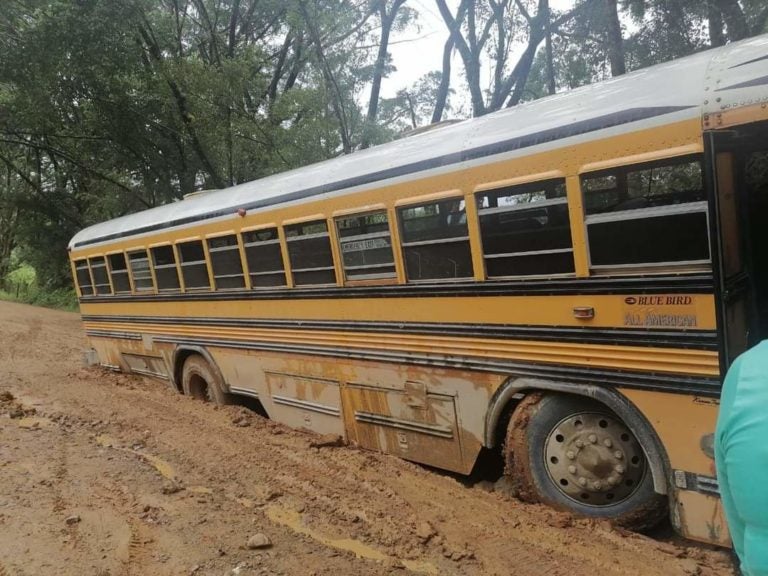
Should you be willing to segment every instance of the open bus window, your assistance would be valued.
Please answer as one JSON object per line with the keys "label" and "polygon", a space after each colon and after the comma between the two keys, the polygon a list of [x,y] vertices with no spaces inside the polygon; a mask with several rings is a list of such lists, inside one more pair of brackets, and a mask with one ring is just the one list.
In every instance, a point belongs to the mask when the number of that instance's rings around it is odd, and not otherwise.
{"label": "open bus window", "polygon": [[150,291],[154,289],[154,285],[146,249],[139,251],[128,253],[130,268],[134,283],[134,287],[137,292]]}
{"label": "open bus window", "polygon": [[582,176],[582,185],[591,263],[593,267],[708,263],[710,259],[708,227],[708,210],[703,183],[701,158],[689,156],[682,158],[618,168]]}
{"label": "open bus window", "polygon": [[554,275],[574,272],[573,250],[565,183],[563,179],[546,181],[506,187],[479,193],[477,197],[479,218],[485,265],[488,278],[533,275]]}
{"label": "open bus window", "polygon": [[343,268],[347,280],[367,280],[392,278],[396,277],[390,230],[386,211],[381,211],[362,215],[343,217],[336,219]]}
{"label": "open bus window", "polygon": [[172,246],[151,247],[151,251],[157,284],[158,290],[179,290],[180,286],[175,255]]}
{"label": "open bus window", "polygon": [[125,256],[122,252],[117,254],[112,254],[108,256],[109,266],[113,288],[115,293],[125,293],[131,291],[130,281]]}
{"label": "open bus window", "polygon": [[259,288],[279,287],[286,286],[286,278],[279,236],[277,228],[270,228],[244,232],[242,236],[250,279],[252,287]]}
{"label": "open bus window", "polygon": [[473,271],[464,199],[460,198],[452,198],[444,200],[406,207],[398,209],[401,231],[401,237],[407,277],[411,281],[438,279],[466,278],[473,276]]}
{"label": "open bus window", "polygon": [[203,244],[201,240],[193,240],[177,244],[185,290],[206,290],[210,289],[210,282]]}
{"label": "open bus window", "polygon": [[106,261],[104,257],[94,257],[89,259],[89,263],[94,284],[93,286],[94,290],[97,295],[111,294],[112,292],[106,265]]}
{"label": "open bus window", "polygon": [[216,289],[236,289],[245,287],[245,281],[239,247],[238,241],[236,235],[230,235],[213,238],[208,239],[208,246]]}
{"label": "open bus window", "polygon": [[336,280],[330,241],[327,224],[324,220],[314,221],[286,226],[285,231],[288,250],[295,285],[312,285],[335,284]]}
{"label": "open bus window", "polygon": [[87,260],[83,259],[75,262],[76,276],[78,285],[82,296],[89,296],[94,294],[92,282],[90,274]]}

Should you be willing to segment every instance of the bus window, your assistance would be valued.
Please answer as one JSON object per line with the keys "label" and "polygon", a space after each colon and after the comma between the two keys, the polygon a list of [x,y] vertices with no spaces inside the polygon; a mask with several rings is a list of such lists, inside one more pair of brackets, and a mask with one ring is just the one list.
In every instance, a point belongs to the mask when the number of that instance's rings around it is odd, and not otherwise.
{"label": "bus window", "polygon": [[407,277],[409,281],[436,279],[465,278],[473,276],[473,271],[464,200],[459,197],[445,200],[401,208],[399,212],[401,235]]}
{"label": "bus window", "polygon": [[137,292],[150,291],[154,289],[154,285],[146,250],[135,251],[128,253],[130,269],[133,277],[134,287]]}
{"label": "bus window", "polygon": [[279,287],[286,286],[286,278],[280,242],[277,227],[259,230],[243,232],[242,236],[252,288],[258,288]]}
{"label": "bus window", "polygon": [[710,259],[707,205],[703,184],[701,160],[697,156],[624,167],[581,176],[590,258],[593,267],[708,263]]}
{"label": "bus window", "polygon": [[94,290],[97,295],[111,294],[112,292],[106,266],[106,262],[104,257],[95,257],[89,259],[89,263],[94,283]]}
{"label": "bus window", "polygon": [[152,257],[158,290],[179,290],[180,286],[175,255],[172,246],[163,246],[151,248]]}
{"label": "bus window", "polygon": [[395,278],[396,274],[388,219],[385,210],[376,213],[338,218],[336,224],[338,232],[343,268],[347,280],[364,280],[390,278]]}
{"label": "bus window", "polygon": [[335,272],[327,224],[324,220],[315,221],[286,226],[285,231],[292,272],[295,285],[313,285],[336,284]]}
{"label": "bus window", "polygon": [[230,235],[213,238],[208,239],[208,245],[216,289],[236,289],[245,287],[245,281],[240,254],[238,241],[236,235]]}
{"label": "bus window", "polygon": [[488,277],[561,274],[574,272],[573,251],[565,183],[563,179],[558,179],[496,189],[484,192],[477,196],[479,218],[485,265]]}
{"label": "bus window", "polygon": [[94,294],[92,283],[87,260],[83,259],[75,262],[76,274],[77,282],[82,296],[88,296]]}
{"label": "bus window", "polygon": [[179,252],[182,274],[186,290],[202,289],[206,290],[210,289],[210,282],[206,260],[202,241],[198,240],[194,240],[181,243],[177,245]]}
{"label": "bus window", "polygon": [[108,256],[110,270],[113,288],[115,293],[123,293],[131,291],[130,283],[125,255],[122,252],[117,254],[113,254]]}

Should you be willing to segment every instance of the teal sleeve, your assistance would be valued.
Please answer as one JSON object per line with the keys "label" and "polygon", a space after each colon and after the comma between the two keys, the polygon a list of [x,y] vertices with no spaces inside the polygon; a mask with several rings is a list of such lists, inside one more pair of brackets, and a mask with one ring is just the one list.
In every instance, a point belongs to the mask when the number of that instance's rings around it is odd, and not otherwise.
{"label": "teal sleeve", "polygon": [[715,438],[715,454],[722,501],[735,550],[740,559],[745,576],[768,576],[768,492],[765,488],[768,484],[768,343],[764,342],[743,355],[736,361],[729,371],[724,382]]}

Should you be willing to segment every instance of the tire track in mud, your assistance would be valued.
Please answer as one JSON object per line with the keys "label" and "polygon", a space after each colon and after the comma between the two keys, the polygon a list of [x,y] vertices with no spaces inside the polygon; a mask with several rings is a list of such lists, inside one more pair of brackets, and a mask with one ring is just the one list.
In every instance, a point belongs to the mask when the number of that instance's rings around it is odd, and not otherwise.
{"label": "tire track in mud", "polygon": [[[288,505],[295,505],[309,510],[333,530],[343,534],[352,524],[355,532],[365,534],[365,543],[380,547],[388,555],[398,556],[396,548],[421,548],[421,542],[409,532],[390,519],[390,510],[397,509],[415,517],[416,513],[405,499],[401,498],[393,491],[371,482],[361,474],[360,467],[345,460],[320,460],[307,457],[306,452],[298,452],[291,442],[296,440],[297,433],[274,423],[261,422],[277,432],[270,441],[264,442],[247,434],[233,442],[223,442],[211,446],[222,460],[232,462],[246,459],[257,464],[239,464],[236,473],[228,478],[230,484],[236,483],[239,491],[247,494],[258,503],[266,504],[275,500],[289,500]],[[208,438],[225,439],[233,433],[232,423],[208,422],[195,413],[200,408],[194,402],[183,398],[173,406],[179,410],[169,411],[167,403],[147,398],[143,405],[157,407],[159,414],[153,414],[153,418],[166,419],[178,427],[182,418],[191,421],[194,427],[205,426]],[[165,438],[166,448],[191,471],[215,484],[219,470],[208,466],[204,459],[190,458],[182,438],[173,438],[172,446],[170,435]],[[364,458],[377,462],[391,457],[365,453]],[[354,449],[344,448],[350,455],[361,456]],[[307,445],[313,436],[299,437]],[[355,494],[355,499],[349,502],[345,494]],[[280,464],[275,468],[264,464],[269,462]],[[286,444],[280,439],[284,436],[290,441]],[[409,465],[396,460],[398,465]]]}
{"label": "tire track in mud", "polygon": [[147,545],[153,541],[149,538],[143,536],[141,528],[135,520],[129,519],[127,520],[129,527],[130,535],[127,552],[127,558],[124,565],[125,569],[124,576],[146,576],[146,561],[145,559],[148,555]]}
{"label": "tire track in mud", "polygon": [[[486,558],[472,561],[475,551],[466,549],[471,543],[459,537],[444,539],[436,545],[426,544],[413,533],[419,517],[432,503],[415,498],[417,505],[393,489],[369,477],[359,459],[376,469],[392,467],[399,475],[406,471],[425,483],[421,488],[434,490],[447,489],[453,491],[459,486],[455,481],[385,455],[362,453],[350,448],[337,449],[340,457],[308,458],[306,451],[296,451],[296,439],[307,446],[312,438],[274,424],[261,422],[277,434],[266,441],[251,434],[238,434],[237,442],[211,445],[225,461],[247,458],[256,462],[281,462],[277,470],[261,466],[241,465],[238,474],[230,476],[229,483],[237,483],[242,490],[248,490],[248,482],[263,485],[266,496],[255,500],[270,501],[273,494],[292,513],[291,506],[297,506],[323,529],[342,534],[352,532],[351,536],[363,536],[360,545],[372,545],[384,555],[402,558],[406,561],[434,562],[442,566],[443,573],[492,574],[494,561],[487,566]],[[622,573],[608,563],[593,562],[589,554],[569,553],[567,544],[548,545],[540,529],[524,527],[517,521],[517,526],[502,538],[498,532],[484,530],[481,524],[472,532],[475,537],[504,541],[503,556],[515,557],[515,564],[525,566],[525,575],[536,576],[566,574],[570,576],[591,576],[598,568],[605,573]],[[169,410],[167,402],[145,397],[142,403],[153,418],[166,419],[181,430],[188,420],[194,427],[205,425],[209,437],[223,440],[237,432],[230,423],[218,421],[212,423],[197,412],[201,407],[185,398],[173,403],[174,410]],[[176,460],[183,459],[187,467],[204,477],[215,478],[215,473],[209,469],[204,460],[187,457],[184,439],[167,436]],[[491,507],[507,504],[514,511],[514,503],[495,500],[490,507],[484,503],[479,507],[490,515],[499,513]],[[581,567],[573,566],[561,571],[563,557],[577,562]],[[444,515],[449,521],[457,516],[455,510],[443,505]],[[586,538],[577,538],[572,545],[576,548],[589,546]],[[469,557],[469,562],[446,561],[447,556]],[[462,498],[467,489],[459,488]]]}
{"label": "tire track in mud", "polygon": [[62,488],[66,481],[68,473],[67,460],[67,447],[62,438],[58,440],[56,462],[54,472],[54,480],[51,484],[51,488],[53,493],[53,512],[61,514],[67,507],[67,502],[64,496]]}
{"label": "tire track in mud", "polygon": [[122,521],[127,531],[126,536],[116,543],[114,552],[122,567],[119,576],[143,576],[147,575],[145,562],[149,556],[147,545],[151,543],[152,539],[145,535],[143,528],[135,517],[136,499],[134,495],[125,491],[124,487],[109,480],[102,479],[92,485],[94,497],[100,501],[109,505],[113,511]]}
{"label": "tire track in mud", "polygon": [[25,322],[24,329],[18,330],[19,326],[13,327],[14,329],[10,336],[3,338],[0,350],[0,360],[6,371],[10,373],[17,363],[17,358],[24,356],[24,351],[29,343],[34,343],[40,334],[42,329],[43,323],[40,318],[33,317]]}

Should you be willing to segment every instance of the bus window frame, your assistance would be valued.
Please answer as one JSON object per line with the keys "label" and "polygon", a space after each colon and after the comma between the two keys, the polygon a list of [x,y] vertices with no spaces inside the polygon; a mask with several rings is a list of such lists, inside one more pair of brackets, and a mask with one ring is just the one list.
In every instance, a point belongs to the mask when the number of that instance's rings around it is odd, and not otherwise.
{"label": "bus window frame", "polygon": [[[398,284],[400,276],[396,256],[396,247],[391,216],[386,206],[382,204],[365,206],[358,209],[348,209],[332,212],[332,220],[336,235],[336,244],[339,252],[340,272],[345,286],[374,286]],[[338,225],[340,219],[359,217],[380,213],[385,215],[390,242],[390,248],[392,255],[392,261],[391,265],[393,269],[392,276],[362,278],[348,278],[341,248],[342,239],[339,232]],[[370,267],[381,267],[385,265],[374,265]]]}
{"label": "bus window frame", "polygon": [[[476,280],[478,272],[475,267],[475,245],[473,241],[473,232],[470,221],[469,203],[474,201],[472,194],[467,194],[461,189],[454,189],[400,199],[394,203],[393,208],[396,220],[398,246],[402,265],[402,283],[407,284],[431,284],[437,281],[441,282],[458,283]],[[409,279],[405,262],[405,247],[418,245],[417,244],[403,241],[403,221],[401,217],[401,211],[408,207],[440,202],[448,200],[465,201],[465,212],[467,228],[467,236],[449,238],[447,242],[442,240],[426,241],[420,245],[467,242],[470,250],[470,264],[472,268],[472,274],[466,277],[452,278]]]}
{"label": "bus window frame", "polygon": [[[568,178],[565,172],[558,170],[553,170],[529,175],[482,183],[474,187],[471,193],[475,215],[477,242],[482,270],[482,280],[490,282],[513,280],[537,280],[547,278],[559,279],[564,278],[575,278],[578,274],[577,254],[578,250],[576,240],[573,233],[574,228],[581,222],[575,222],[572,213],[568,182]],[[483,209],[478,206],[479,195],[505,188],[510,188],[531,185],[541,182],[546,182],[561,179],[565,194],[558,202],[538,203],[538,206],[565,204],[568,212],[571,240],[570,252],[574,260],[574,271],[554,274],[535,274],[523,275],[489,276],[486,265],[486,257],[482,237],[482,228],[480,219]],[[549,251],[535,251],[526,253],[511,253],[507,255],[521,256],[547,253]],[[501,212],[530,209],[533,204],[509,210],[499,210]]]}
{"label": "bus window frame", "polygon": [[[248,280],[247,268],[244,265],[243,259],[244,253],[242,240],[240,234],[232,228],[228,230],[220,231],[204,235],[203,242],[210,277],[213,282],[211,290],[215,292],[222,291],[228,292],[249,289],[250,282]],[[208,241],[233,235],[236,241],[241,270],[241,274],[239,276],[243,277],[243,287],[221,288],[217,286],[215,272],[213,268],[213,260],[211,254],[211,249]],[[214,249],[214,253],[226,250],[231,250],[235,248],[234,246],[229,246],[223,249]],[[225,277],[235,277],[239,275],[228,275]]]}
{"label": "bus window frame", "polygon": [[[674,272],[683,273],[712,272],[713,268],[713,251],[710,213],[705,171],[707,160],[700,145],[694,144],[685,146],[607,160],[584,165],[579,169],[577,177],[582,205],[582,216],[585,250],[590,274],[607,276],[621,273],[636,274],[644,273],[655,274]],[[649,263],[593,264],[588,225],[595,224],[693,213],[704,213],[706,218],[707,240],[710,257],[706,260],[666,261]],[[601,214],[587,214],[584,180],[591,177],[597,177],[619,171],[627,173],[667,166],[684,164],[687,157],[692,162],[698,161],[701,165],[703,200],[672,205],[626,210]]]}
{"label": "bus window frame", "polygon": [[[148,245],[148,251],[150,255],[153,271],[157,266],[154,257],[154,248],[170,247],[173,253],[174,261],[174,267],[176,270],[177,279],[179,286],[178,288],[160,288],[158,284],[156,287],[158,293],[174,293],[183,292],[183,281],[180,274],[178,255],[174,245],[170,240]],[[169,269],[171,265],[162,265],[160,269]],[[155,269],[155,278],[157,275]]]}
{"label": "bus window frame", "polygon": [[[214,286],[212,273],[206,241],[201,235],[186,237],[178,239],[173,242],[174,249],[177,256],[177,262],[179,267],[180,279],[184,293],[193,293],[214,292]],[[203,260],[188,262],[186,264],[205,264],[206,270],[206,274],[209,284],[205,287],[187,287],[183,272],[183,268],[184,264],[181,259],[181,245],[192,242],[199,242],[203,251]]]}
{"label": "bus window frame", "polygon": [[[285,289],[291,287],[289,276],[289,271],[286,267],[286,259],[285,248],[281,233],[280,225],[275,222],[271,222],[242,228],[238,234],[242,249],[243,264],[250,290],[264,291]],[[279,271],[261,272],[252,273],[247,260],[246,248],[251,246],[253,243],[246,244],[245,239],[242,235],[252,232],[256,232],[270,229],[275,229],[277,237],[276,239],[264,242],[271,244],[277,244],[280,250],[281,260],[283,265],[282,272],[285,279],[285,284],[278,286],[253,286],[251,276],[252,274],[259,275],[278,274]]]}
{"label": "bus window frame", "polygon": [[[96,296],[93,277],[92,276],[87,255],[80,258],[73,258],[72,263],[75,273],[74,277],[76,282],[77,290],[81,298],[93,297]],[[82,288],[82,287],[77,275],[78,266],[76,265],[80,262],[84,262],[85,265],[84,269],[88,271],[88,277],[90,281],[89,287],[92,292],[89,294],[84,294]]]}
{"label": "bus window frame", "polygon": [[[285,269],[290,271],[291,288],[300,289],[325,288],[333,286],[339,287],[343,285],[341,281],[339,254],[334,245],[336,241],[334,234],[334,225],[333,220],[322,213],[321,213],[283,221],[279,227],[279,234],[281,234],[281,244],[285,249],[289,268]],[[309,223],[323,221],[326,223],[326,231],[325,235],[328,238],[332,261],[335,281],[333,283],[313,284],[302,284],[296,285],[294,273],[311,271],[314,269],[294,269],[291,261],[289,244],[296,239],[286,236],[286,228],[296,225]],[[320,267],[313,270],[330,270],[332,267]],[[320,237],[320,234],[312,236]],[[306,237],[297,237],[300,238],[306,239]]]}
{"label": "bus window frame", "polygon": [[[94,291],[94,296],[101,297],[114,295],[114,290],[111,277],[109,271],[106,254],[100,253],[98,254],[93,254],[87,257],[88,266],[93,283],[92,287]],[[107,284],[101,284],[97,285],[95,282],[95,277],[93,269],[92,260],[101,258],[104,262],[103,266],[107,276]],[[99,293],[97,286],[109,286],[109,291],[105,293]]]}
{"label": "bus window frame", "polygon": [[[127,264],[131,280],[132,294],[134,295],[157,294],[157,285],[153,267],[151,264],[150,256],[148,247],[144,244],[139,246],[134,246],[125,250]],[[147,261],[152,283],[151,289],[139,290],[137,287],[132,267],[130,261],[131,254],[144,251]]]}
{"label": "bus window frame", "polygon": [[[113,290],[113,295],[125,295],[134,293],[133,280],[130,271],[130,267],[128,263],[128,258],[127,253],[123,250],[114,250],[104,254],[106,259]],[[110,257],[118,254],[122,254],[126,265],[125,271],[128,279],[129,290],[125,291],[116,291],[114,285],[114,281],[112,277],[113,271],[111,264]]]}

